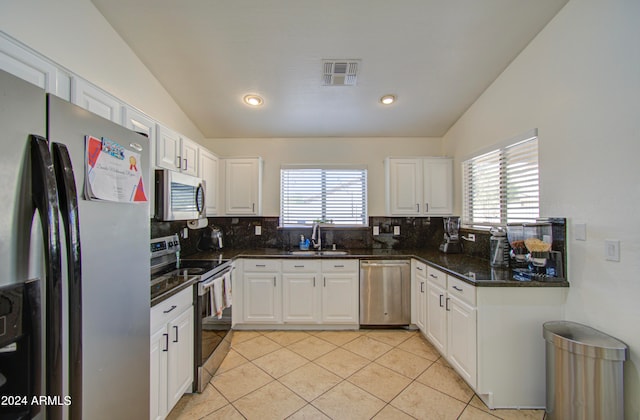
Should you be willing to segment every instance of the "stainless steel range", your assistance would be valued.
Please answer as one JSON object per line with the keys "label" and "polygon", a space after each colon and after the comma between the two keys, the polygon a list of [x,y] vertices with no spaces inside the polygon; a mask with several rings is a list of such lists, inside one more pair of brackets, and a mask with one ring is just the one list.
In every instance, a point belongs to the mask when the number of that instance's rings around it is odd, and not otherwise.
{"label": "stainless steel range", "polygon": [[193,391],[202,392],[222,362],[229,350],[232,336],[231,323],[231,307],[226,307],[217,315],[213,297],[214,289],[214,284],[222,282],[226,274],[231,276],[231,265],[229,259],[222,259],[222,254],[216,259],[202,260],[198,259],[180,258],[180,245],[177,235],[151,239],[151,296],[153,305],[155,299],[159,301],[183,289],[188,283],[194,286],[194,316],[195,323],[194,339],[194,380]]}

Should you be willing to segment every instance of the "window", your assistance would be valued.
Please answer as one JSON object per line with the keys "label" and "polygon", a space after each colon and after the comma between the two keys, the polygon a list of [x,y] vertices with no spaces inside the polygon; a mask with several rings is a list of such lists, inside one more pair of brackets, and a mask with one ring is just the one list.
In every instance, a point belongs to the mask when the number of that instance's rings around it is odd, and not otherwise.
{"label": "window", "polygon": [[317,221],[334,224],[340,226],[368,226],[367,209],[367,169],[360,167],[326,167],[293,166],[281,168],[281,226],[299,226],[310,225]]}
{"label": "window", "polygon": [[508,145],[471,158],[463,162],[463,224],[477,226],[484,226],[503,225],[514,222],[533,222],[539,215],[539,182],[537,130],[531,135],[523,136]]}

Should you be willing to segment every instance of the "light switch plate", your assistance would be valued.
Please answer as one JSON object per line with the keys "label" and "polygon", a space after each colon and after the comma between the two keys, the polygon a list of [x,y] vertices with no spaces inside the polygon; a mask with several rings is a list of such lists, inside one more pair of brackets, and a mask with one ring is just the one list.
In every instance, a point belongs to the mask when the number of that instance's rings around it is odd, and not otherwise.
{"label": "light switch plate", "polygon": [[394,226],[393,229],[393,235],[400,235],[400,226]]}
{"label": "light switch plate", "polygon": [[258,236],[262,234],[261,226],[260,225],[256,225],[258,226],[255,226],[255,235]]}
{"label": "light switch plate", "polygon": [[605,240],[605,259],[609,261],[613,261],[618,262],[620,261],[620,240]]}
{"label": "light switch plate", "polygon": [[380,230],[379,226],[373,226],[373,236],[378,236],[380,232]]}
{"label": "light switch plate", "polygon": [[586,223],[578,223],[574,224],[574,239],[578,241],[586,241]]}
{"label": "light switch plate", "polygon": [[183,230],[183,239],[187,239],[188,237],[188,228],[185,227]]}

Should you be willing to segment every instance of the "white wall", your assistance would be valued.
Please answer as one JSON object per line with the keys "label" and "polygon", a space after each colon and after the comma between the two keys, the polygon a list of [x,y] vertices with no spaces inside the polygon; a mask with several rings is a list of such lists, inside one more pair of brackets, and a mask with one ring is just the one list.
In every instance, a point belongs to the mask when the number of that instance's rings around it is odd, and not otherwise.
{"label": "white wall", "polygon": [[388,156],[441,156],[441,138],[286,138],[282,139],[268,138],[238,139],[206,139],[203,144],[222,157],[261,156],[265,161],[263,177],[263,216],[279,216],[280,208],[280,168],[282,164],[310,163],[315,164],[338,163],[367,164],[368,169],[368,211],[370,216],[384,216],[385,212],[384,158]]}
{"label": "white wall", "polygon": [[[537,127],[539,134],[542,215],[568,217],[569,231],[568,272],[571,285],[565,307],[567,319],[586,324],[621,339],[629,345],[631,358],[625,364],[625,418],[637,420],[640,416],[640,235],[637,212],[640,207],[640,46],[640,0],[571,0],[552,21],[449,131],[443,139],[445,153],[455,156],[457,164],[470,153]],[[604,261],[604,239],[620,239],[621,261],[617,262]],[[572,240],[574,223],[587,223],[587,242]],[[456,213],[461,209],[460,176],[456,180]]]}
{"label": "white wall", "polygon": [[165,125],[197,141],[202,139],[202,134],[188,118],[166,91],[107,22],[89,0],[1,0],[0,5],[0,29],[45,56],[160,121]]}

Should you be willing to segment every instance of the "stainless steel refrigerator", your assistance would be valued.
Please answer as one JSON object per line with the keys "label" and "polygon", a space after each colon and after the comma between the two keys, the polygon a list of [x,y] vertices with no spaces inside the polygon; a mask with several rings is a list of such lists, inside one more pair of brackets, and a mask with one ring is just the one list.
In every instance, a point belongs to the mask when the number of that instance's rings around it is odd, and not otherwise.
{"label": "stainless steel refrigerator", "polygon": [[147,202],[127,203],[88,199],[85,175],[87,168],[86,136],[107,139],[137,153],[139,161],[131,163],[142,172],[142,188],[151,189],[149,147],[147,138],[75,106],[7,73],[0,71],[0,338],[0,395],[16,395],[0,407],[0,418],[149,419],[149,237],[149,206]]}

